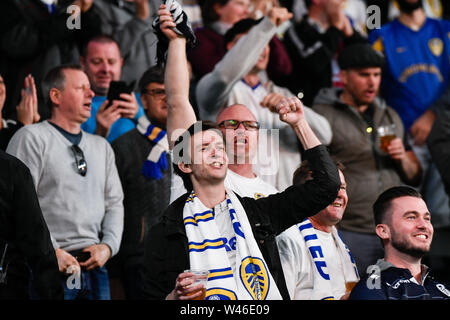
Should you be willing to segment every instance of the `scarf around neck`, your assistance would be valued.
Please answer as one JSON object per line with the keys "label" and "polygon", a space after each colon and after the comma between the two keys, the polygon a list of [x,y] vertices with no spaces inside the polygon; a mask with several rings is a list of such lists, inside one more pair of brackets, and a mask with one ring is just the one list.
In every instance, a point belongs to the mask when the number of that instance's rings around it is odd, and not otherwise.
{"label": "scarf around neck", "polygon": [[234,272],[227,255],[226,242],[220,233],[216,223],[214,211],[204,206],[193,191],[187,199],[183,211],[183,219],[188,240],[190,268],[194,270],[209,270],[209,274],[206,289],[206,300],[281,300],[282,298],[253,235],[252,230],[244,209],[235,194],[228,189],[226,199],[230,219],[236,236],[236,265]]}
{"label": "scarf around neck", "polygon": [[[308,248],[309,254],[315,268],[313,268],[313,278],[314,286],[312,300],[331,300],[338,299],[341,297],[334,297],[332,292],[330,277],[328,270],[327,263],[337,263],[334,261],[327,261],[327,257],[325,255],[316,231],[309,219],[305,219],[302,223],[296,224],[305,242],[306,247]],[[346,282],[356,282],[360,280],[355,262],[348,248],[342,240],[336,228],[332,227],[332,235],[337,246],[338,254],[341,259],[343,267],[343,277],[345,277]]]}
{"label": "scarf around neck", "polygon": [[167,153],[169,150],[167,135],[166,131],[158,127],[151,124],[146,115],[143,115],[138,119],[137,130],[146,137],[154,144],[142,168],[142,172],[147,179],[154,179],[158,180],[163,177],[162,170],[168,170]]}

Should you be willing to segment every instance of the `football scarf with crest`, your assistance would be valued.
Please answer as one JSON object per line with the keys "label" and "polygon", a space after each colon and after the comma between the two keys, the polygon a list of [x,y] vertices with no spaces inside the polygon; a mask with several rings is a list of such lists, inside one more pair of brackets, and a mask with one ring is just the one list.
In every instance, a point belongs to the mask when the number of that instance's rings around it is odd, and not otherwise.
{"label": "football scarf with crest", "polygon": [[252,230],[244,209],[234,193],[228,189],[226,199],[229,216],[236,236],[236,254],[235,258],[236,264],[234,273],[227,254],[226,240],[220,233],[216,223],[214,211],[203,205],[193,191],[187,199],[183,212],[183,218],[188,240],[190,269],[195,270],[209,270],[209,274],[206,289],[206,300],[282,300],[281,295],[253,236]]}
{"label": "football scarf with crest", "polygon": [[[338,299],[341,297],[333,297],[330,278],[327,268],[327,260],[322,249],[321,244],[316,231],[309,219],[305,219],[302,223],[296,224],[304,240],[314,266],[313,271],[313,287],[314,289],[310,300],[331,300]],[[332,231],[332,235],[335,241],[339,255],[341,259],[344,275],[346,282],[355,282],[359,281],[359,277],[356,265],[350,251],[339,235],[336,228],[333,226]],[[330,263],[337,263],[334,261],[328,261]]]}
{"label": "football scarf with crest", "polygon": [[162,178],[162,170],[168,170],[167,153],[169,150],[168,141],[166,131],[162,129],[151,124],[146,115],[142,115],[138,120],[137,129],[140,133],[147,137],[148,139],[154,143],[154,145],[145,162],[142,168],[142,172],[146,178],[150,179],[154,179],[158,180]]}

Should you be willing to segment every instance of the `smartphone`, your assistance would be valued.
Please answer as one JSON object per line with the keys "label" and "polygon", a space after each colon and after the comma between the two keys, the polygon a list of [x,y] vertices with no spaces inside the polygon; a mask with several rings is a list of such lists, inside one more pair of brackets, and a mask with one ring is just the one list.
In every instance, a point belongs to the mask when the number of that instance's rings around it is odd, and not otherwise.
{"label": "smartphone", "polygon": [[129,84],[128,84],[124,81],[111,81],[107,96],[108,104],[105,108],[105,109],[111,106],[113,100],[120,100],[120,94],[122,93],[126,93],[130,94],[132,91],[134,87],[135,81],[134,81]]}

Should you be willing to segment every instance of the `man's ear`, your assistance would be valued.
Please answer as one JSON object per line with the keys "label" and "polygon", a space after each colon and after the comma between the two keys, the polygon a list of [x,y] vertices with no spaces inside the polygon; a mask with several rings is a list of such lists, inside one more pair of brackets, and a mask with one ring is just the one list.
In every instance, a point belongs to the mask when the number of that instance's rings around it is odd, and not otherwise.
{"label": "man's ear", "polygon": [[188,174],[192,172],[192,169],[190,164],[187,164],[183,162],[179,162],[178,164],[178,168],[184,173]]}
{"label": "man's ear", "polygon": [[376,233],[382,240],[386,240],[390,239],[391,235],[390,236],[390,231],[389,227],[385,224],[378,224],[376,227]]}
{"label": "man's ear", "polygon": [[51,101],[53,105],[59,105],[61,93],[57,88],[51,88],[49,94],[50,101]]}
{"label": "man's ear", "polygon": [[141,94],[140,97],[140,101],[141,99],[142,106],[145,111],[147,111],[148,107],[148,96],[145,94]]}

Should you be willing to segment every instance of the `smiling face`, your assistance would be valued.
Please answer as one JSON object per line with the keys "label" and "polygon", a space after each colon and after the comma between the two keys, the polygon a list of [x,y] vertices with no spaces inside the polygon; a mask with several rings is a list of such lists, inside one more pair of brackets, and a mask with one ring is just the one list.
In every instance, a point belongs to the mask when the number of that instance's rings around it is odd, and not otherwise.
{"label": "smiling face", "polygon": [[390,246],[394,251],[415,257],[420,258],[430,250],[434,230],[431,221],[431,216],[423,199],[409,196],[405,196],[391,200],[390,213],[386,219],[386,234],[381,233],[377,225],[377,234],[384,240],[388,241],[387,246]]}
{"label": "smiling face", "polygon": [[345,178],[341,170],[339,170],[340,179],[341,183],[337,198],[331,204],[314,216],[310,217],[310,220],[316,222],[315,227],[321,230],[330,232],[332,226],[334,226],[341,221],[348,202],[348,196],[346,190],[346,183]]}
{"label": "smiling face", "polygon": [[119,48],[115,42],[94,41],[94,40],[87,45],[85,57],[80,58],[81,65],[88,76],[93,90],[98,95],[105,96],[108,92],[111,81],[119,81],[121,76],[121,70],[123,62],[121,57]]}

